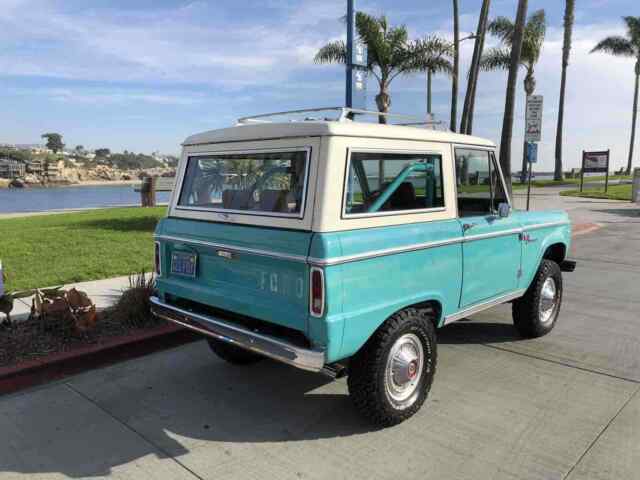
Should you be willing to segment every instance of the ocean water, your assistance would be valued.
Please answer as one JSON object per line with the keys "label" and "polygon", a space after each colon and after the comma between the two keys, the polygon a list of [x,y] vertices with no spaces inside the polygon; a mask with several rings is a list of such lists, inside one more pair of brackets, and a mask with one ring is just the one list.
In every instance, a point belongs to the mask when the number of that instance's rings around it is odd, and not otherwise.
{"label": "ocean water", "polygon": [[[0,213],[15,213],[53,211],[57,210],[108,207],[132,205],[140,205],[140,193],[134,191],[134,185],[116,185],[112,186],[82,186],[47,188],[0,189]],[[157,201],[161,203],[169,201],[170,192],[159,192],[156,197]]]}

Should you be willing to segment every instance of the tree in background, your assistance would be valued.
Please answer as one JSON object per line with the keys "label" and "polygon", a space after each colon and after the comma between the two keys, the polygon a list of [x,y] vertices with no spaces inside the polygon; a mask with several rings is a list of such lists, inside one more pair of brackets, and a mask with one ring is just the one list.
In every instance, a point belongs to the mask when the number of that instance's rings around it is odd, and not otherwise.
{"label": "tree in background", "polygon": [[74,150],[75,150],[76,154],[82,154],[84,151],[84,146],[82,145],[77,145]]}
{"label": "tree in background", "polygon": [[461,120],[460,129],[460,133],[472,134],[474,110],[477,85],[479,76],[480,62],[483,52],[490,7],[490,0],[483,0],[478,23],[475,39],[472,61],[469,74],[467,87]]}
{"label": "tree in background", "polygon": [[[382,113],[387,113],[391,106],[390,85],[397,76],[426,71],[441,71],[446,68],[444,64],[449,61],[444,58],[444,53],[436,48],[441,44],[447,44],[443,40],[431,38],[414,41],[409,41],[407,28],[403,25],[398,27],[391,27],[385,16],[375,17],[359,11],[356,16],[356,27],[358,35],[368,49],[367,69],[378,82],[379,91],[375,98],[378,111]],[[324,64],[329,63],[340,63],[345,64],[347,60],[347,48],[345,42],[340,40],[329,43],[320,49],[314,59],[316,63]],[[386,117],[381,115],[379,119],[380,123],[386,123]]]}
{"label": "tree in background", "polygon": [[507,182],[508,187],[511,191],[511,148],[513,128],[515,101],[515,91],[519,69],[521,65],[521,55],[523,48],[525,33],[526,19],[528,4],[528,0],[519,0],[518,5],[515,23],[509,43],[511,47],[506,96],[501,139],[500,156],[500,162],[503,174]]}
{"label": "tree in background", "polygon": [[452,88],[451,103],[450,128],[451,131],[455,132],[457,127],[457,108],[459,83],[459,54],[460,44],[459,21],[459,9],[458,0],[453,0],[453,19],[454,31],[453,54]]}
{"label": "tree in background", "polygon": [[102,158],[106,158],[110,156],[111,154],[111,152],[109,148],[99,148],[94,151],[96,157]]}
{"label": "tree in background", "polygon": [[564,35],[562,59],[562,67],[560,93],[557,126],[555,152],[555,159],[554,180],[563,180],[563,162],[562,157],[564,113],[567,70],[572,42],[572,35],[574,20],[575,0],[566,0],[565,6],[564,23]]}
{"label": "tree in background", "polygon": [[635,65],[635,84],[633,108],[631,138],[630,143],[628,161],[626,172],[628,176],[631,172],[632,168],[637,118],[639,88],[640,76],[640,17],[627,16],[623,18],[627,28],[627,36],[611,36],[606,38],[597,44],[591,52],[604,52],[615,56],[632,58],[636,60]]}
{"label": "tree in background", "polygon": [[[534,94],[536,85],[535,74],[535,67],[540,57],[546,32],[546,22],[545,11],[541,9],[533,13],[523,26],[521,48],[518,64],[526,69],[526,73],[524,81],[524,87],[527,98]],[[481,57],[480,68],[487,71],[511,68],[513,59],[512,51],[515,47],[516,31],[518,27],[509,19],[505,17],[498,17],[488,24],[488,30],[502,41],[504,47],[496,47],[489,50]],[[523,150],[521,181],[525,181],[528,168],[526,156],[526,144]]]}
{"label": "tree in background", "polygon": [[40,137],[47,140],[46,147],[56,153],[63,150],[64,144],[62,141],[62,135],[57,133],[45,133]]}
{"label": "tree in background", "polygon": [[423,66],[427,74],[427,113],[431,118],[432,112],[432,79],[433,75],[440,73],[452,74],[453,66],[450,59],[453,54],[453,46],[439,37],[432,36],[416,41],[425,53],[423,60]]}

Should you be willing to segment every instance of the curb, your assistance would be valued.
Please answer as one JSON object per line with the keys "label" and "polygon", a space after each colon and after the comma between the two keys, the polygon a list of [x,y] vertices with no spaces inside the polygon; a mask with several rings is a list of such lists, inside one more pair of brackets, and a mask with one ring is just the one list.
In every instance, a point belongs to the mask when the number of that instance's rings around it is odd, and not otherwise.
{"label": "curb", "polygon": [[577,224],[573,226],[572,236],[578,236],[587,234],[598,230],[602,228],[602,225],[594,223],[583,223],[581,224]]}
{"label": "curb", "polygon": [[147,331],[134,333],[130,335],[110,338],[103,343],[80,348],[67,352],[60,352],[44,358],[27,361],[15,366],[5,367],[0,367],[0,395],[11,393],[87,371],[93,369],[136,358],[160,351],[176,347],[199,340],[202,337],[177,325],[167,324]]}

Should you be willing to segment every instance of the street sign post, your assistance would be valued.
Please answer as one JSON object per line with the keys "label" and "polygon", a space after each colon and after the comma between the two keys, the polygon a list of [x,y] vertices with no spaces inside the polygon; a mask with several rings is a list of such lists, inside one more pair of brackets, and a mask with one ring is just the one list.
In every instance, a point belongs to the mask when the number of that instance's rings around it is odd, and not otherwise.
{"label": "street sign post", "polygon": [[525,125],[525,142],[540,142],[541,140],[542,119],[543,105],[543,96],[539,95],[532,95],[527,97]]}
{"label": "street sign post", "polygon": [[528,170],[529,170],[528,184],[527,193],[527,212],[530,208],[530,197],[531,193],[532,173],[532,165],[537,162],[538,144],[531,142],[527,142],[526,147],[526,155],[529,166]]}
{"label": "street sign post", "polygon": [[584,178],[584,173],[605,173],[605,192],[608,192],[608,182],[610,158],[610,150],[605,151],[595,151],[591,152],[583,151],[581,174],[580,192],[583,192]]}

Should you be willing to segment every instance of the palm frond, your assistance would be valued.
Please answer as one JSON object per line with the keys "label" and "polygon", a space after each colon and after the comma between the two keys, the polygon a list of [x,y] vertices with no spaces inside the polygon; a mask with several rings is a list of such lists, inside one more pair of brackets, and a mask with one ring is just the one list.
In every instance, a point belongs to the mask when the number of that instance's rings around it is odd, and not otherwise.
{"label": "palm frond", "polygon": [[636,49],[640,51],[640,17],[626,16],[623,19],[627,27],[628,35]]}
{"label": "palm frond", "polygon": [[437,36],[429,36],[410,43],[406,48],[406,57],[404,65],[400,66],[403,73],[423,71],[429,70],[434,73],[445,73],[450,74],[453,70],[453,66],[450,60],[453,55],[453,45],[449,42]]}
{"label": "palm frond", "polygon": [[496,48],[498,47],[487,50],[480,59],[479,68],[484,71],[503,70],[507,70],[510,68],[511,58],[511,49],[503,48]]}
{"label": "palm frond", "polygon": [[509,45],[511,45],[515,27],[514,23],[510,19],[506,17],[501,16],[496,18],[489,23],[487,27],[488,31],[495,36],[497,36],[503,42]]}
{"label": "palm frond", "polygon": [[545,11],[541,9],[532,14],[526,24],[524,33],[521,57],[523,61],[532,66],[538,62],[544,42],[546,31],[546,18]]}
{"label": "palm frond", "polygon": [[610,36],[599,42],[591,51],[591,53],[600,52],[608,53],[615,56],[620,56],[633,57],[636,53],[633,45],[630,40],[620,36]]}
{"label": "palm frond", "polygon": [[347,49],[344,41],[343,40],[332,42],[322,47],[314,57],[314,62],[319,64],[336,63],[340,63],[345,64],[347,60]]}

